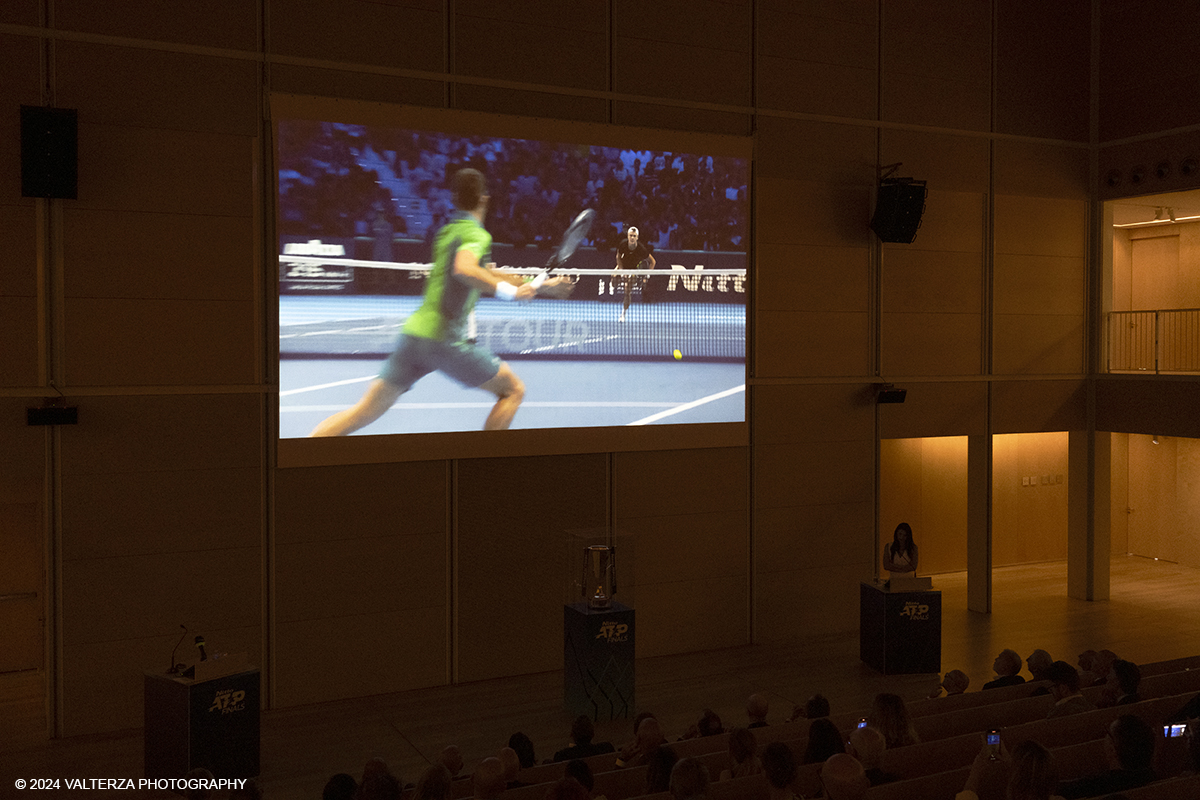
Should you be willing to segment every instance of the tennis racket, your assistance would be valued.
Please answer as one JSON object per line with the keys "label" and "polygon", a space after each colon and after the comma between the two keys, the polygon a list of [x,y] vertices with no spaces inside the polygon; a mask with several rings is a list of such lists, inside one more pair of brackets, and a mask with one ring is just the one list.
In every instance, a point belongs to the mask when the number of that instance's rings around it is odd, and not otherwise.
{"label": "tennis racket", "polygon": [[565,231],[558,247],[550,257],[543,271],[534,278],[531,283],[535,289],[540,288],[547,279],[550,273],[564,265],[577,249],[588,233],[596,215],[593,209],[584,209],[572,222]]}

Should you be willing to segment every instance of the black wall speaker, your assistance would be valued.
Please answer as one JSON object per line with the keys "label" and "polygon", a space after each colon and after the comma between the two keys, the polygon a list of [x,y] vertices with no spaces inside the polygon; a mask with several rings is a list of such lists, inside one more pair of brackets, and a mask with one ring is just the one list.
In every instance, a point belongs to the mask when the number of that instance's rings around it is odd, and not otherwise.
{"label": "black wall speaker", "polygon": [[22,196],[67,199],[77,199],[77,111],[73,109],[21,106],[20,122],[21,130],[21,174]]}
{"label": "black wall speaker", "polygon": [[879,186],[875,211],[870,224],[871,228],[883,242],[898,243],[910,243],[914,240],[917,230],[920,226],[927,192],[924,181],[905,180],[882,181]]}

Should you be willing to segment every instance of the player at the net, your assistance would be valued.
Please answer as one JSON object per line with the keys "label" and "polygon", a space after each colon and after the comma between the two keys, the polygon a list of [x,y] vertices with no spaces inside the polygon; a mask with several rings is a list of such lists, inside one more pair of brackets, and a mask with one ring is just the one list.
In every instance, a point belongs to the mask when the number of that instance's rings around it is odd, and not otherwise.
{"label": "player at the net", "polygon": [[648,263],[648,269],[655,269],[656,263],[649,245],[639,241],[639,229],[631,225],[627,230],[626,236],[618,245],[616,255],[616,266],[612,279],[614,286],[623,289],[624,299],[618,322],[624,322],[632,301],[632,294],[636,284],[644,294],[647,276],[623,276],[619,274],[624,270],[634,270],[642,268],[643,263]]}

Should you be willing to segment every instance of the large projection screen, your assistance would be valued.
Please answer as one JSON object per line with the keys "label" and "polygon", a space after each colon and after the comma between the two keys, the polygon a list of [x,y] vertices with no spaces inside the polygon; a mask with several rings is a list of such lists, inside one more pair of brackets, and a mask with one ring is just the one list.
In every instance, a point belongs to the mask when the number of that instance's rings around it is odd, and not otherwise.
{"label": "large projection screen", "polygon": [[[751,281],[751,139],[296,96],[272,97],[276,186],[275,235],[277,268],[280,466],[587,452],[739,446],[749,443],[746,419],[746,323]],[[345,437],[308,438],[321,421],[354,405],[375,386],[393,355],[414,312],[437,304],[432,273],[446,286],[457,279],[436,260],[438,231],[464,214],[453,205],[452,176],[465,167],[483,172],[489,197],[481,224],[491,237],[486,261],[517,283],[530,280],[545,267],[569,222],[585,208],[595,212],[591,230],[571,259],[557,273],[574,283],[568,295],[511,303],[484,292],[461,322],[454,346],[504,362],[525,385],[524,399],[508,430],[481,431],[497,397],[435,365],[375,421]],[[631,225],[652,257],[614,269]]]}

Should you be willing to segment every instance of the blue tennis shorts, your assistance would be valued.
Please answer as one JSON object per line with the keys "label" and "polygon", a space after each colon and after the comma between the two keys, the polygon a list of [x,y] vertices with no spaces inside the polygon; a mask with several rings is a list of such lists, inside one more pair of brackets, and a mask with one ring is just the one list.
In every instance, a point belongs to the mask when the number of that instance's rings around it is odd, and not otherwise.
{"label": "blue tennis shorts", "polygon": [[445,342],[401,333],[397,346],[380,371],[380,378],[406,392],[421,378],[434,371],[440,371],[466,387],[476,388],[492,378],[498,373],[502,360],[483,347],[463,341]]}

